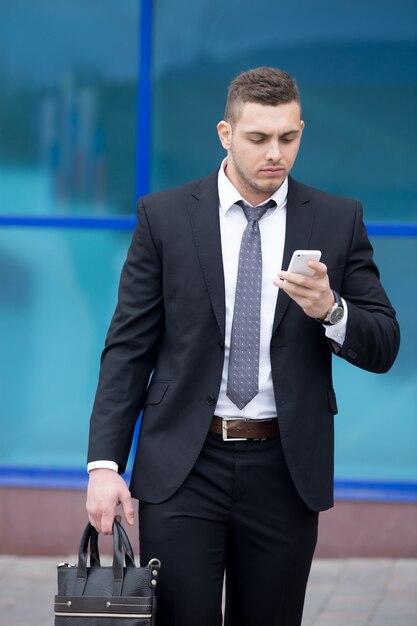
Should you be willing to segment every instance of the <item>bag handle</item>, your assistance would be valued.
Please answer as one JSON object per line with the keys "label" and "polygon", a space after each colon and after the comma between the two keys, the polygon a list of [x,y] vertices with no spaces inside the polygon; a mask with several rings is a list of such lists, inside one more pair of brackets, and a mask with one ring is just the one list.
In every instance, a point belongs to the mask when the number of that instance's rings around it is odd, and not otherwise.
{"label": "bag handle", "polygon": [[[133,552],[127,533],[118,521],[114,518],[113,525],[113,563],[112,565],[114,580],[113,596],[120,596],[123,584],[124,562],[126,561],[126,567],[135,567]],[[98,549],[98,533],[92,525],[88,523],[82,535],[79,548],[77,574],[74,592],[74,596],[82,596],[87,580],[87,567],[88,549],[90,545],[90,561],[92,556],[94,563],[93,567],[100,566],[100,559]]]}
{"label": "bag handle", "polygon": [[122,524],[116,520],[115,521],[120,532],[122,542],[125,555],[125,561],[127,567],[135,567],[136,565],[132,546],[126,531]]}
{"label": "bag handle", "polygon": [[[100,557],[98,546],[98,539],[99,533],[93,528],[91,533],[89,547],[90,545],[90,566],[93,567],[97,566],[101,566],[101,562]],[[119,529],[121,533],[122,537],[123,547],[124,548],[126,565],[128,567],[135,567],[135,562],[133,550],[130,541],[126,532],[123,526],[119,522]]]}
{"label": "bag handle", "polygon": [[100,567],[101,565],[100,556],[98,548],[98,532],[92,532],[90,539],[90,567],[96,567],[96,566]]}

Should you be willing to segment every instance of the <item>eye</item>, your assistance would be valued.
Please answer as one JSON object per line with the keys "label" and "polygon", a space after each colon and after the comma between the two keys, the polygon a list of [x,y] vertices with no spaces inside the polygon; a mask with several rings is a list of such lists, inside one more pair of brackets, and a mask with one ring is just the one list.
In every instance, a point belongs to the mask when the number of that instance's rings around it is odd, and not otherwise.
{"label": "eye", "polygon": [[251,143],[256,144],[260,144],[264,142],[265,142],[266,137],[263,133],[253,132],[251,133],[247,133],[246,136],[247,140]]}
{"label": "eye", "polygon": [[286,136],[282,137],[281,141],[284,143],[290,143],[295,140],[296,136],[297,135],[288,135],[290,136]]}

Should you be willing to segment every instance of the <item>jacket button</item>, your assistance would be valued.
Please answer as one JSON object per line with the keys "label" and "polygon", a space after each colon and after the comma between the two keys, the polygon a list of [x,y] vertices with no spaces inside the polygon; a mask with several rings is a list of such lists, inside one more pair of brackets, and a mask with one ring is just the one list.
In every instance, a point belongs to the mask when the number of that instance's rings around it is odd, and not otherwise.
{"label": "jacket button", "polygon": [[221,351],[223,352],[224,350],[224,345],[223,341],[219,341],[219,346]]}
{"label": "jacket button", "polygon": [[215,404],[216,400],[213,396],[209,395],[208,397],[207,395],[207,404],[211,406],[211,405]]}
{"label": "jacket button", "polygon": [[348,357],[349,357],[354,360],[357,358],[357,354],[354,350],[350,349],[347,349],[346,353]]}

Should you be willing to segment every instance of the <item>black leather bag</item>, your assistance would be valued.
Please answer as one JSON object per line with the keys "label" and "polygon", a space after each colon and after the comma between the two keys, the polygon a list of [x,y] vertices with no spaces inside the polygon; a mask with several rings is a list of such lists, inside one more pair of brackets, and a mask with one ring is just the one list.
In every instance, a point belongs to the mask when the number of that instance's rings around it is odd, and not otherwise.
{"label": "black leather bag", "polygon": [[[55,626],[155,626],[156,600],[155,590],[157,586],[160,564],[159,559],[152,559],[146,567],[136,567],[132,548],[128,536],[120,523],[114,519],[113,530],[113,566],[101,566],[98,548],[98,533],[89,523],[86,527],[80,542],[78,565],[60,564],[57,569],[58,583],[58,592],[54,599]],[[87,566],[88,552],[90,552],[90,565]]]}

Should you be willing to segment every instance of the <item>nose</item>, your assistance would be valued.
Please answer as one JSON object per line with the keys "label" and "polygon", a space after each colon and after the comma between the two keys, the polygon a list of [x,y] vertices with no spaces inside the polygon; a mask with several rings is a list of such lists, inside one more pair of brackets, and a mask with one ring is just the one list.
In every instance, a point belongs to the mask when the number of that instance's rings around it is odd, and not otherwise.
{"label": "nose", "polygon": [[274,141],[268,145],[268,149],[266,155],[267,160],[272,160],[270,161],[278,162],[282,156],[281,153],[279,143],[280,142]]}

